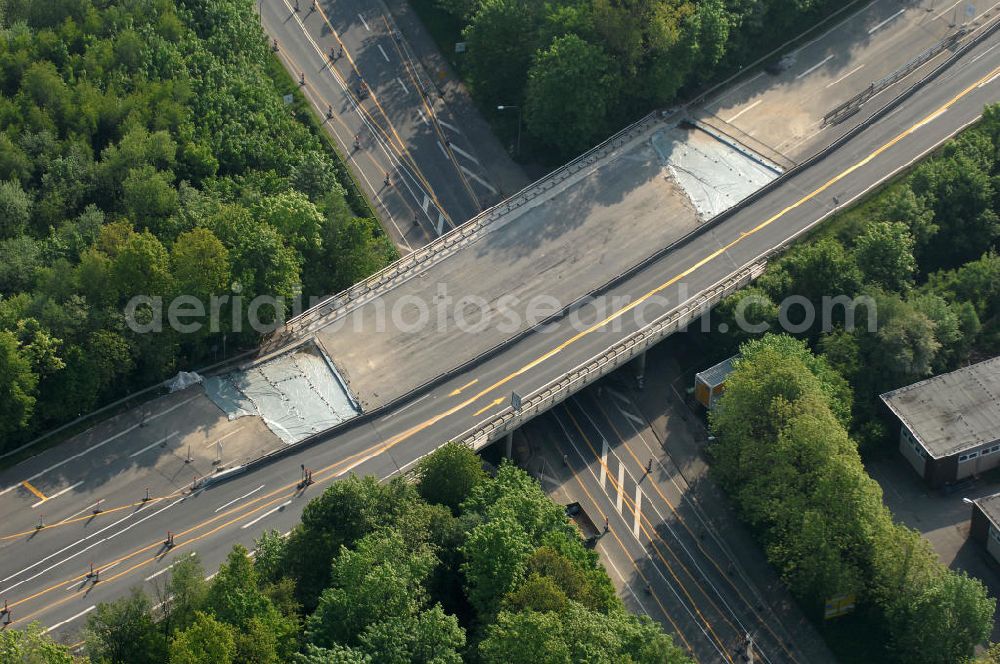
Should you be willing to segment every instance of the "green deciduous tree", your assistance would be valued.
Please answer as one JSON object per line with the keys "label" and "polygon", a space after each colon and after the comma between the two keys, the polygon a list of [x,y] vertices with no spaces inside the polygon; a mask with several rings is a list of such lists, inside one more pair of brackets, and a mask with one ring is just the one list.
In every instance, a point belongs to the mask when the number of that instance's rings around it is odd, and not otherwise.
{"label": "green deciduous tree", "polygon": [[482,469],[482,463],[477,454],[467,447],[458,443],[448,443],[421,460],[417,470],[419,478],[417,489],[421,496],[429,502],[444,505],[457,512],[459,507],[478,483],[487,477]]}
{"label": "green deciduous tree", "polygon": [[524,578],[526,562],[534,548],[528,533],[513,515],[504,514],[474,527],[469,534],[462,548],[465,558],[462,568],[466,581],[466,594],[483,621],[489,621],[499,608],[502,597],[516,587]]}
{"label": "green deciduous tree", "polygon": [[292,531],[288,541],[286,556],[286,571],[295,580],[299,599],[307,610],[315,608],[320,592],[329,585],[331,564],[343,546],[351,547],[362,537],[380,528],[393,526],[408,512],[419,499],[414,486],[397,479],[383,485],[369,477],[361,478],[350,476],[332,485],[307,505],[303,512],[301,524]]}
{"label": "green deciduous tree", "polygon": [[465,633],[455,616],[446,614],[438,604],[431,608],[413,615],[400,616],[369,625],[360,637],[361,646],[370,656],[373,664],[460,664],[463,660],[460,654],[466,643]]}
{"label": "green deciduous tree", "polygon": [[209,587],[206,581],[203,567],[198,556],[185,556],[174,563],[170,573],[170,579],[167,585],[167,596],[171,597],[170,602],[163,607],[165,611],[169,611],[168,617],[172,629],[182,629],[195,621],[196,614],[205,607]]}
{"label": "green deciduous tree", "polygon": [[34,621],[25,627],[0,631],[0,661],[12,664],[73,664],[74,658],[67,646],[56,644],[46,633],[46,629]]}
{"label": "green deciduous tree", "polygon": [[85,648],[92,661],[104,664],[133,664],[137,662],[162,662],[165,650],[165,644],[152,617],[149,599],[137,587],[129,595],[113,602],[99,604],[96,610],[89,615],[84,629]]}
{"label": "green deciduous tree", "polygon": [[33,414],[36,400],[35,393],[38,381],[38,377],[32,369],[30,360],[24,353],[16,337],[10,332],[0,329],[0,433],[11,435],[25,427]]}
{"label": "green deciduous tree", "polygon": [[916,268],[916,262],[913,254],[915,242],[903,222],[875,222],[868,225],[864,233],[857,238],[854,250],[855,257],[865,280],[892,291],[903,291],[911,285]]}
{"label": "green deciduous tree", "polygon": [[17,237],[25,232],[31,217],[32,207],[32,199],[16,180],[0,182],[0,239],[13,238]]}
{"label": "green deciduous tree", "polygon": [[437,561],[429,549],[424,546],[416,548],[410,547],[396,530],[380,530],[358,539],[354,549],[343,547],[333,563],[331,570],[331,586],[322,592],[316,612],[308,619],[307,635],[311,643],[325,647],[335,643],[356,645],[358,636],[370,625],[394,618],[414,616],[426,601],[426,594],[423,585]]}
{"label": "green deciduous tree", "polygon": [[463,34],[468,43],[468,62],[473,85],[478,95],[493,104],[515,104],[520,100],[524,82],[524,74],[528,69],[537,46],[533,38],[536,32],[538,4],[524,0],[481,0]]}
{"label": "green deciduous tree", "polygon": [[617,81],[611,60],[600,46],[591,44],[574,34],[555,38],[548,48],[537,55],[528,75],[525,106],[525,121],[529,130],[542,141],[554,145],[565,155],[583,152],[597,142],[606,131],[608,113],[617,101]]}
{"label": "green deciduous tree", "polygon": [[198,612],[189,626],[175,634],[169,643],[169,664],[232,664],[236,653],[233,627],[218,621],[210,615]]}

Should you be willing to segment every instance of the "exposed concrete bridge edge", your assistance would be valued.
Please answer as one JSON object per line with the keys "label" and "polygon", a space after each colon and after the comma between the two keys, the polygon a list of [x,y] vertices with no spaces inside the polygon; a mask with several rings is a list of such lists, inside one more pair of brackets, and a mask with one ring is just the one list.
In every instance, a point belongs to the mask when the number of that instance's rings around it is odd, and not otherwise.
{"label": "exposed concrete bridge edge", "polygon": [[[510,404],[497,415],[485,419],[453,439],[479,451],[599,378],[628,362],[702,314],[723,298],[742,288],[763,273],[768,258],[779,253],[839,210],[865,195],[870,188],[851,200],[843,202],[791,237],[764,252],[708,289],[665,313],[656,320],[522,399],[521,408],[515,412]],[[728,218],[799,172],[817,163],[895,108],[918,90],[938,76],[977,44],[1000,28],[1000,14],[994,20],[985,24],[948,58],[828,146],[734,206],[617,277],[591,294],[602,292]],[[495,355],[502,349],[563,315],[575,305],[571,305],[562,311],[468,362],[428,381],[411,392],[333,428],[247,462],[238,472],[245,472],[305,447],[329,440],[346,430],[366,423],[417,397],[431,388]],[[965,124],[906,164],[884,175],[873,187],[897,174],[966,128]]]}
{"label": "exposed concrete bridge edge", "polygon": [[[307,335],[336,319],[377,298],[400,283],[419,275],[457,251],[502,226],[506,216],[554,188],[586,167],[594,164],[650,129],[652,125],[673,117],[684,118],[704,95],[681,108],[655,111],[626,127],[583,154],[430,243],[393,263],[377,273],[290,319],[262,342],[258,359],[269,356],[297,338]],[[968,37],[951,55],[922,78],[903,90],[879,110],[849,129],[846,133],[799,164],[789,164],[785,158],[777,161],[787,168],[782,175],[658,253],[672,250],[694,235],[706,231],[783,183],[790,177],[818,162],[877,119],[894,108],[911,94],[936,76],[969,49],[996,29],[998,22],[994,19],[967,32],[960,30],[954,34],[956,43],[964,36]],[[645,259],[621,274],[630,274],[647,263]],[[593,292],[600,292],[619,279],[620,275]],[[693,117],[694,126],[701,124]]]}

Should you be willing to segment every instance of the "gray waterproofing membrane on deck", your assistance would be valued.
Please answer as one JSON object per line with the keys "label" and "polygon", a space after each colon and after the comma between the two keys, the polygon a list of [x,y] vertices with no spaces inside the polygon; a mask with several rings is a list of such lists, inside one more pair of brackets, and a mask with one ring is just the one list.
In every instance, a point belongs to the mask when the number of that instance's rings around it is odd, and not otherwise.
{"label": "gray waterproofing membrane on deck", "polygon": [[674,179],[688,196],[703,220],[710,219],[730,208],[780,175],[783,171],[779,166],[741,146],[737,148],[702,130],[673,127],[655,132],[651,139],[652,144]]}
{"label": "gray waterproofing membrane on deck", "polygon": [[205,379],[204,388],[210,399],[232,419],[247,416],[260,416],[270,430],[288,444],[296,443],[311,435],[328,429],[356,416],[359,412],[336,371],[315,347],[310,344],[248,369]]}

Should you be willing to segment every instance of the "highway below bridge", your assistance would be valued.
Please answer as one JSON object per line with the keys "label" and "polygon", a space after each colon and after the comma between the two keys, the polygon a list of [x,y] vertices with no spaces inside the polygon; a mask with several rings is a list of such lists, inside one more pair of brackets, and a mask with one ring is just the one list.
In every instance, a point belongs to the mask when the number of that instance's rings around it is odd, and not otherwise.
{"label": "highway below bridge", "polygon": [[[676,185],[666,181],[669,192],[628,185],[604,203],[611,208],[628,203],[631,190],[643,197],[624,219],[610,213],[597,221],[612,224],[603,236],[588,230],[587,238],[597,243],[564,273],[558,255],[530,253],[546,238],[521,236],[516,259],[509,252],[517,221],[486,234],[494,244],[444,237],[448,256],[395,276],[388,272],[374,290],[360,286],[346,304],[344,297],[301,319],[264,349],[269,357],[280,357],[290,345],[318,343],[340,374],[361,412],[327,432],[315,433],[303,445],[291,446],[256,416],[230,420],[196,387],[156,400],[145,408],[100,424],[92,431],[0,473],[0,497],[5,502],[0,537],[0,602],[7,600],[14,627],[37,619],[61,641],[76,643],[84,617],[100,602],[118,598],[134,585],[158,583],[172,561],[196,551],[209,569],[215,569],[235,542],[249,546],[265,529],[289,530],[297,521],[306,502],[348,472],[388,477],[409,470],[415,462],[447,440],[462,440],[481,448],[616,367],[639,358],[643,350],[755,276],[768,256],[975,122],[985,105],[1000,100],[999,38],[995,32],[974,44],[913,94],[870,124],[863,121],[897,92],[872,100],[851,122],[829,128],[829,143],[865,123],[824,157],[793,169],[751,200],[711,223],[692,214],[693,205],[675,202]],[[607,299],[559,313],[541,307],[544,329],[530,326],[527,296],[515,312],[525,317],[498,331],[492,316],[487,330],[464,331],[452,325],[444,336],[406,320],[381,332],[365,327],[381,299],[392,313],[394,298],[433,303],[445,282],[456,298],[486,283],[497,289],[535,283],[531,265],[543,266],[563,307],[597,289]],[[225,438],[245,461],[259,449],[275,452],[273,458],[223,482],[193,486],[192,475],[211,476],[213,451]],[[608,147],[608,160],[631,154],[642,168],[650,167],[649,138],[679,116],[656,115],[621,137],[621,145]],[[665,226],[656,242],[628,233],[642,222],[640,213],[655,214],[666,204],[693,215]],[[604,258],[620,255],[623,246],[645,248],[625,265]],[[507,258],[519,271],[498,279],[495,265]],[[577,169],[581,178],[600,174],[601,162]],[[311,468],[314,485],[300,489],[302,467]],[[87,577],[91,561],[101,571],[99,584]],[[572,217],[573,205],[561,204],[564,218]],[[173,533],[172,548],[163,544],[167,531]],[[522,398],[518,410],[511,403],[513,392]],[[329,331],[335,321],[342,321],[339,333]],[[466,271],[451,271],[465,260]]]}

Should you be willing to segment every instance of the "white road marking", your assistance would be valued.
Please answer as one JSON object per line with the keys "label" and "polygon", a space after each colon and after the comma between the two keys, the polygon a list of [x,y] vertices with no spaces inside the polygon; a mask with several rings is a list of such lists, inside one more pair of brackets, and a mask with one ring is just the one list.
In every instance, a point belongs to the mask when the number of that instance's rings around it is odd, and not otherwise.
{"label": "white road marking", "polygon": [[463,173],[465,173],[469,177],[477,182],[492,193],[492,194],[497,195],[498,191],[491,185],[485,180],[474,173],[465,167],[459,164],[459,167]]}
{"label": "white road marking", "polygon": [[992,83],[994,81],[1000,76],[1000,72],[998,72],[987,80],[981,83],[977,87],[977,89],[982,88],[987,85]]}
{"label": "white road marking", "polygon": [[379,50],[386,62],[390,62],[390,60],[387,54],[381,44],[378,44],[377,46]]}
{"label": "white road marking", "polygon": [[83,484],[83,481],[80,481],[59,491],[45,499],[39,501],[32,505],[31,506],[32,509],[58,497]]}
{"label": "white road marking", "polygon": [[266,512],[255,519],[241,526],[241,529],[245,529],[250,527],[257,523],[266,517],[278,511],[291,504],[292,500],[290,498],[289,500],[274,508]]}
{"label": "white road marking", "polygon": [[447,151],[443,145],[439,140],[437,144],[442,153],[446,158],[450,159],[450,156]]}
{"label": "white road marking", "polygon": [[[159,571],[149,576],[143,580],[147,582],[165,573],[175,566],[180,561],[176,561]],[[196,555],[196,552],[192,551],[187,557],[192,557]]]}
{"label": "white road marking", "polygon": [[421,120],[425,125],[428,125],[429,123],[426,117],[422,111],[422,110],[418,108],[418,113]]}
{"label": "white road marking", "polygon": [[617,406],[618,411],[625,417],[627,418],[637,425],[645,427],[646,425],[645,421],[639,417],[626,410],[620,406]]}
{"label": "white road marking", "polygon": [[63,520],[58,523],[62,524],[69,521],[75,517],[87,511],[91,510],[99,505],[101,501],[100,500],[96,502],[67,517]]}
{"label": "white road marking", "polygon": [[217,513],[227,507],[263,489],[265,485],[260,485],[260,486],[244,495],[230,501],[218,507],[213,513]]}
{"label": "white road marking", "polygon": [[[82,584],[89,580],[85,578],[86,579],[75,581],[63,589],[67,591],[71,591],[80,588]],[[118,566],[123,561],[117,561],[105,567],[99,567],[95,566],[95,572],[99,574]]]}
{"label": "white road marking", "polygon": [[449,143],[449,146],[453,151],[478,165],[480,163],[476,157],[460,148],[453,143]]}
{"label": "white road marking", "polygon": [[55,624],[45,630],[46,635],[47,634],[58,628],[67,624],[85,615],[94,610],[95,610],[96,606],[92,604],[91,606],[77,614],[61,622]]}
{"label": "white road marking", "polygon": [[802,79],[810,74],[819,68],[835,56],[831,54],[825,58],[818,63],[809,68],[796,76],[796,80]]}
{"label": "white road marking", "polygon": [[246,427],[241,426],[235,430],[224,435],[216,440],[207,442],[204,447],[208,447],[212,445],[222,441],[231,436],[234,435]]}
{"label": "white road marking", "polygon": [[876,25],[867,31],[869,35],[870,35],[877,31],[907,11],[905,9],[901,9],[891,16]]}
{"label": "white road marking", "polygon": [[602,490],[605,490],[606,482],[606,476],[608,452],[608,444],[606,440],[602,438],[601,464],[599,484]]}
{"label": "white road marking", "polygon": [[843,81],[866,66],[862,64],[857,67],[853,69],[839,78],[830,83],[825,86],[827,89]]}
{"label": "white road marking", "polygon": [[724,99],[731,96],[741,88],[751,83],[764,76],[764,72],[759,72],[745,81],[733,87],[726,90],[719,96],[712,100],[712,104],[721,102]]}
{"label": "white road marking", "polygon": [[440,124],[446,128],[459,134],[462,134],[461,130],[457,127],[439,118],[438,119],[439,124]]}
{"label": "white road marking", "polygon": [[[140,424],[135,424],[95,445],[81,452],[71,456],[25,479],[30,482],[47,473],[72,461],[82,457],[90,452],[103,446],[140,427]],[[167,414],[196,399],[198,397],[192,397],[159,413],[150,416],[145,419],[146,423],[154,419]],[[0,491],[1,496],[21,486],[20,481],[18,483]]]}
{"label": "white road marking", "polygon": [[957,0],[956,2],[941,11],[941,12],[934,16],[932,20],[937,20],[945,15],[964,0]]}
{"label": "white road marking", "polygon": [[756,107],[764,101],[762,98],[737,113],[727,120],[726,121],[728,124],[733,122],[745,113]]}
{"label": "white road marking", "polygon": [[613,570],[620,580],[622,584],[629,592],[629,593],[642,610],[645,615],[649,616],[649,613],[644,604],[635,593],[631,586],[614,563],[610,556],[607,552],[602,558]]}
{"label": "white road marking", "polygon": [[[917,130],[930,123],[945,113],[946,108],[942,108],[937,111],[926,118],[919,123],[913,126],[908,132],[908,134],[912,134]],[[996,76],[992,77],[996,79]],[[981,85],[977,87],[983,87]]]}
{"label": "white road marking", "polygon": [[[406,172],[405,165],[401,164],[378,135],[375,127],[366,117],[361,106],[353,97],[347,84],[340,76],[335,68],[325,67],[326,71],[331,75],[351,102],[353,108],[365,126],[376,133],[375,140],[389,161],[396,169]],[[373,198],[380,206],[386,216],[398,232],[404,244],[412,251],[405,234],[400,228],[396,220],[379,194],[379,190],[375,188],[363,170],[359,168],[357,173],[367,184]],[[303,34],[314,50],[325,61],[326,57],[325,52],[316,43],[306,29],[303,20],[296,14],[295,19],[302,30]],[[306,86],[303,93],[313,99],[313,105],[319,111],[322,105],[315,100],[315,96],[310,91],[310,87]],[[330,125],[325,125],[330,128],[344,146],[345,151],[350,152],[350,147]],[[402,182],[413,198],[418,198],[404,178]],[[291,64],[284,56],[283,52],[279,52],[279,58],[283,58]],[[285,6],[291,10],[288,0],[284,0]],[[364,19],[359,15],[364,24]]]}
{"label": "white road marking", "polygon": [[634,516],[633,535],[637,540],[639,537],[640,528],[641,522],[641,502],[643,493],[641,487],[636,485]]}
{"label": "white road marking", "polygon": [[422,209],[425,213],[428,211],[428,207],[430,204],[431,200],[427,194],[425,193],[423,198],[422,205],[421,204]]}
{"label": "white road marking", "polygon": [[625,471],[624,462],[623,464],[619,458],[616,504],[616,509],[620,514],[622,513],[623,493],[623,487]]}
{"label": "white road marking", "polygon": [[[678,593],[676,588],[668,580],[659,566],[654,564],[652,568],[658,576],[671,591],[674,596],[692,620],[697,624],[697,620],[694,614]],[[566,438],[568,443],[574,450],[579,458],[586,464],[587,459],[573,441],[561,419],[557,413],[556,420]],[[723,653],[711,639],[703,626],[699,625],[701,632],[712,644],[721,657],[724,658]],[[587,469],[591,476],[594,477],[593,471],[588,465]],[[646,556],[651,562],[653,560],[647,551]]]}
{"label": "white road marking", "polygon": [[978,55],[974,58],[970,60],[970,64],[974,63],[986,55],[1000,44],[995,44],[987,49],[982,53]]}
{"label": "white road marking", "polygon": [[627,396],[611,387],[605,387],[605,390],[621,402],[626,405],[630,405],[631,402]]}
{"label": "white road marking", "polygon": [[362,15],[359,12],[358,16],[367,31],[371,30],[369,26]]}
{"label": "white road marking", "polygon": [[396,80],[400,86],[401,86],[404,91],[404,93],[409,94],[409,90],[403,82],[398,76]]}
{"label": "white road marking", "polygon": [[395,410],[393,414],[385,418],[386,421],[393,415],[397,415],[412,407],[416,405],[422,401],[432,396],[432,392],[428,392],[428,393],[411,402],[405,406],[399,409]]}
{"label": "white road marking", "polygon": [[175,431],[161,439],[156,441],[149,445],[129,455],[129,458],[133,458],[160,445],[165,443],[170,439],[178,435],[179,431]]}

